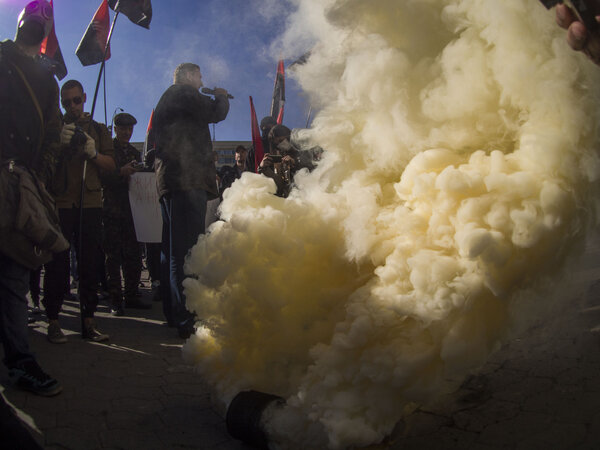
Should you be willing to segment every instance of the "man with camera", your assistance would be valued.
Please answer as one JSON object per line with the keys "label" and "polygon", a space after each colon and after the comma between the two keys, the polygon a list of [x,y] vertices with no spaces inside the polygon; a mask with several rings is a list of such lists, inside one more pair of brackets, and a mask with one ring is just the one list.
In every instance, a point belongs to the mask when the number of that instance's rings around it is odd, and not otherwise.
{"label": "man with camera", "polygon": [[302,168],[306,168],[310,170],[314,168],[312,161],[311,155],[305,151],[300,151],[291,144],[291,130],[284,125],[278,124],[271,128],[268,137],[268,153],[265,153],[264,157],[259,166],[259,173],[273,179],[277,188],[276,195],[284,198],[288,196],[291,188],[294,174]]}
{"label": "man with camera", "polygon": [[[141,275],[142,265],[140,245],[137,239],[129,199],[129,178],[142,167],[140,152],[130,144],[133,128],[137,121],[130,113],[120,113],[114,117],[115,132],[116,136],[113,141],[115,162],[117,169],[112,172],[103,172],[102,177],[104,190],[103,209],[104,241],[104,249],[106,256],[106,267],[108,291],[111,298],[111,315],[118,316],[124,316],[123,300],[126,308],[138,308],[147,309],[151,306],[142,302],[138,296],[138,287]],[[123,272],[124,284],[124,292],[121,287],[121,267]]]}
{"label": "man with camera", "polygon": [[[89,114],[84,112],[86,95],[80,82],[76,80],[68,80],[61,88],[61,103],[65,111],[64,120],[67,125],[63,127],[61,135],[61,150],[59,164],[50,184],[58,208],[62,233],[76,244],[79,274],[79,296],[83,322],[82,337],[97,342],[107,341],[109,337],[96,329],[94,315],[97,306],[98,274],[97,266],[102,237],[102,188],[100,178],[101,171],[114,171],[113,147],[110,135],[106,126],[94,121]],[[66,343],[66,338],[58,322],[58,317],[63,301],[69,290],[69,251],[56,254],[53,261],[46,265],[44,280],[44,304],[49,322],[48,331],[48,340],[53,343]]]}
{"label": "man with camera", "polygon": [[[0,43],[0,158],[2,171],[10,170],[11,164],[22,167],[37,174],[38,178],[44,181],[51,177],[53,170],[53,155],[59,150],[61,123],[58,102],[58,86],[51,73],[41,65],[37,56],[42,40],[51,32],[53,21],[52,7],[46,1],[34,1],[27,4],[19,16],[15,41],[6,40]],[[0,336],[4,349],[4,363],[9,370],[9,376],[16,386],[39,395],[52,396],[62,392],[62,387],[57,381],[42,370],[29,350],[27,323],[28,319],[26,295],[29,289],[30,268],[22,265],[2,247],[0,251]],[[4,190],[0,196],[0,210],[3,210],[9,200]]]}
{"label": "man with camera", "polygon": [[163,234],[169,238],[163,241],[163,248],[169,267],[171,302],[163,305],[168,324],[178,327],[180,337],[187,338],[194,332],[195,317],[186,309],[182,283],[185,277],[183,267],[186,254],[197,241],[199,235],[205,232],[207,200],[218,196],[215,166],[209,124],[225,120],[229,110],[228,92],[220,87],[214,90],[214,99],[199,93],[199,89],[203,86],[202,77],[199,66],[192,63],[182,63],[174,70],[174,83],[162,95],[155,109],[153,121],[153,128],[156,138],[156,154],[155,165],[163,219]]}

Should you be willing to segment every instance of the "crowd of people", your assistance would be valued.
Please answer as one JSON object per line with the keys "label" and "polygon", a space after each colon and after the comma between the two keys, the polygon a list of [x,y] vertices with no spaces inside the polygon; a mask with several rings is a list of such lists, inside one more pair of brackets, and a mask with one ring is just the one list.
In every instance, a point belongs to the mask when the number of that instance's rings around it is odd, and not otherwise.
{"label": "crowd of people", "polygon": [[[224,191],[246,172],[257,172],[273,179],[279,196],[287,196],[296,170],[313,168],[312,153],[299,151],[291,143],[291,130],[268,116],[261,123],[264,157],[258,162],[253,150],[239,145],[235,151],[235,164],[217,169],[208,125],[226,119],[229,109],[228,91],[219,87],[214,90],[214,98],[201,94],[202,76],[199,66],[190,62],[181,64],[174,70],[173,83],[162,95],[155,109],[152,129],[155,147],[143,156],[130,142],[137,119],[124,111],[114,117],[115,138],[107,126],[94,120],[85,109],[87,97],[83,84],[76,80],[67,80],[60,88],[48,66],[40,63],[38,56],[40,43],[48,34],[53,22],[43,1],[29,2],[19,17],[15,41],[3,41],[0,47],[2,168],[0,186],[13,180],[13,167],[21,167],[33,178],[40,193],[52,197],[53,206],[33,205],[37,212],[55,218],[49,229],[70,243],[70,247],[50,248],[48,237],[22,244],[19,252],[32,255],[30,263],[11,253],[3,242],[0,251],[0,333],[11,378],[17,386],[40,395],[51,396],[61,392],[60,383],[40,368],[29,348],[27,339],[28,291],[31,299],[30,315],[45,312],[48,321],[47,340],[54,344],[67,343],[59,318],[65,298],[76,299],[80,304],[82,337],[93,342],[106,342],[111,338],[100,330],[95,317],[101,292],[108,300],[112,316],[123,316],[131,308],[151,308],[141,298],[139,290],[144,253],[156,300],[161,300],[167,325],[177,328],[180,337],[187,338],[193,333],[197,318],[186,307],[182,284],[185,277],[183,267],[186,255],[209,224],[218,218],[217,207]],[[163,223],[161,243],[142,245],[137,239],[129,197],[129,180],[139,170],[155,170]],[[52,254],[47,259],[34,258],[39,254]],[[70,294],[75,285],[78,294]]]}

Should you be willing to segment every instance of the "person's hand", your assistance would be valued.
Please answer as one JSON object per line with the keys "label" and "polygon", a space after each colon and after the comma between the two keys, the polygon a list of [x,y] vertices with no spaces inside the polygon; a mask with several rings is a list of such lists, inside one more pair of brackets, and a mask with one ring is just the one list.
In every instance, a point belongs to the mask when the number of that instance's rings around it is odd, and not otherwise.
{"label": "person's hand", "polygon": [[[574,50],[581,51],[589,57],[595,64],[600,65],[600,31],[589,32],[582,22],[580,22],[576,14],[571,8],[564,4],[560,4],[556,6],[556,21],[559,26],[567,30],[567,44]],[[600,7],[600,2],[596,1],[596,8]],[[600,16],[596,16],[596,21],[600,23]]]}
{"label": "person's hand", "polygon": [[120,169],[119,174],[124,177],[128,177],[132,175],[134,173],[138,171],[138,169],[134,166],[136,161],[132,161],[127,164],[123,165]]}
{"label": "person's hand", "polygon": [[75,124],[71,123],[72,124],[67,124],[63,125],[60,135],[60,140],[61,144],[65,145],[69,145],[73,136],[75,132],[75,128],[76,128]]}
{"label": "person's hand", "polygon": [[260,168],[270,167],[273,166],[273,162],[270,157],[270,153],[266,153],[263,158],[260,164],[259,165]]}
{"label": "person's hand", "polygon": [[295,159],[288,155],[284,155],[281,162],[290,167],[294,167],[296,162]]}
{"label": "person's hand", "polygon": [[84,133],[87,139],[84,145],[83,151],[83,155],[84,155],[86,159],[91,160],[96,158],[97,156],[97,152],[94,139],[90,137],[87,133]]}

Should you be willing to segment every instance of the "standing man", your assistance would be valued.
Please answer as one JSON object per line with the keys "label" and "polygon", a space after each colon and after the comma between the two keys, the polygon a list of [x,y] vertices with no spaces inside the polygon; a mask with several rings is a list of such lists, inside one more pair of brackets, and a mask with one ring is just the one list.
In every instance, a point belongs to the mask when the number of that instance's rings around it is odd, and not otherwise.
{"label": "standing man", "polygon": [[[33,1],[28,4],[19,16],[15,41],[6,40],[0,43],[0,158],[2,166],[12,159],[17,164],[36,171],[39,177],[47,181],[53,170],[52,159],[60,144],[61,122],[58,101],[58,87],[51,73],[44,69],[36,58],[42,41],[52,28],[53,19],[52,8],[46,1]],[[57,381],[42,370],[31,353],[28,345],[27,314],[27,302],[26,295],[29,289],[30,269],[23,266],[9,256],[0,252],[0,336],[4,349],[4,364],[8,367],[10,379],[19,387],[39,395],[52,396],[62,392],[62,387]],[[0,197],[0,203],[7,200]]]}
{"label": "standing man", "polygon": [[168,323],[177,327],[181,338],[188,338],[194,331],[195,317],[186,309],[182,283],[184,276],[183,266],[186,254],[197,241],[199,235],[205,233],[205,220],[207,200],[218,196],[215,167],[209,125],[226,119],[229,108],[226,89],[215,88],[215,99],[199,94],[198,90],[203,84],[199,66],[192,63],[182,63],[174,70],[174,83],[164,92],[155,109],[153,128],[156,134],[156,166],[157,182],[163,216],[163,233],[168,239],[163,244],[169,270],[171,301],[164,309]]}
{"label": "standing man", "polygon": [[[51,189],[57,204],[62,232],[69,239],[73,238],[72,242],[81,243],[81,248],[76,244],[79,279],[78,285],[83,321],[82,337],[97,342],[108,341],[109,336],[98,331],[94,321],[94,315],[97,306],[98,274],[97,264],[99,260],[98,253],[101,247],[102,225],[102,189],[100,178],[100,171],[115,172],[112,141],[106,126],[92,120],[91,116],[84,112],[86,95],[80,82],[76,80],[69,80],[61,87],[61,102],[65,112],[64,119],[67,124],[63,129],[63,134],[71,133],[70,143],[62,145],[59,163],[51,184]],[[58,317],[64,298],[69,291],[69,252],[65,251],[56,255],[53,261],[46,265],[44,280],[44,304],[49,322],[48,331],[48,340],[53,343],[65,343],[66,339],[58,322]]]}
{"label": "standing man", "polygon": [[[141,250],[136,235],[129,199],[129,182],[131,175],[138,171],[141,165],[141,154],[130,142],[134,126],[137,122],[134,116],[127,113],[119,113],[114,119],[116,137],[113,139],[115,161],[117,169],[113,172],[104,172],[102,177],[103,185],[103,206],[104,248],[106,256],[106,268],[108,291],[111,298],[111,315],[118,316],[124,316],[123,299],[127,308],[140,308],[147,309],[152,306],[143,303],[137,296],[142,267]],[[121,267],[123,271],[124,285],[124,292],[121,288]]]}

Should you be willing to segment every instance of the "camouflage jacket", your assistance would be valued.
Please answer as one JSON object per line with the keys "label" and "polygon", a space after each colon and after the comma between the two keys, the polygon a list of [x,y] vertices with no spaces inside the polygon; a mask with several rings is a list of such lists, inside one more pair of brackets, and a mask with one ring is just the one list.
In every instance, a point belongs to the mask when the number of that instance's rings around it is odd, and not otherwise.
{"label": "camouflage jacket", "polygon": [[[66,208],[79,207],[81,196],[81,185],[83,177],[83,170],[85,158],[80,149],[73,149],[68,145],[61,145],[58,165],[50,186],[51,192],[55,197],[57,208]],[[107,127],[103,124],[93,121],[88,113],[84,114],[74,122],[95,141],[96,151],[106,155],[113,156],[113,147]],[[100,180],[100,169],[92,162],[88,162],[85,177],[85,184],[83,208],[102,208],[102,186]],[[66,120],[70,120],[68,116],[64,116]]]}
{"label": "camouflage jacket", "polygon": [[121,176],[119,172],[121,168],[132,161],[141,162],[141,155],[139,151],[129,143],[124,144],[120,142],[115,138],[113,141],[114,149],[114,156],[116,168],[115,172],[103,172],[102,176],[103,190],[103,215],[111,217],[124,217],[131,214],[128,189],[129,183],[129,177]]}

